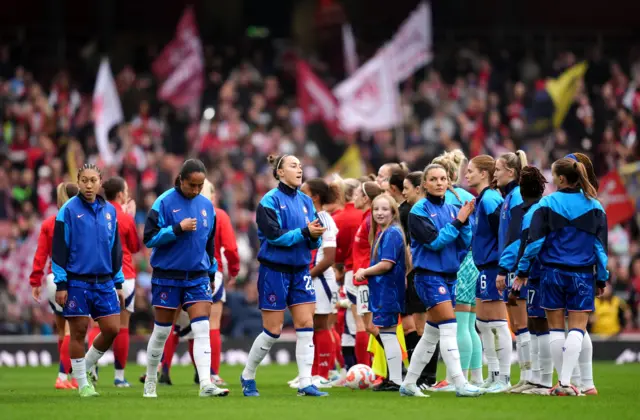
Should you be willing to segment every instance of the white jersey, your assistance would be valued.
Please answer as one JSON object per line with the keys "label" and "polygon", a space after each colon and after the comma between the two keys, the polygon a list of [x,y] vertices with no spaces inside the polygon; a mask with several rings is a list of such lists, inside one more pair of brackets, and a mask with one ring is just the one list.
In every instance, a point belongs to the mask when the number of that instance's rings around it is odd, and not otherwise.
{"label": "white jersey", "polygon": [[[323,260],[324,256],[324,248],[337,247],[337,239],[338,228],[330,214],[325,211],[320,211],[318,214],[318,218],[326,229],[326,230],[322,235],[322,242],[321,246],[317,251],[313,264],[315,266],[318,262]],[[336,279],[334,270],[331,265],[323,274],[326,280],[335,282]]]}

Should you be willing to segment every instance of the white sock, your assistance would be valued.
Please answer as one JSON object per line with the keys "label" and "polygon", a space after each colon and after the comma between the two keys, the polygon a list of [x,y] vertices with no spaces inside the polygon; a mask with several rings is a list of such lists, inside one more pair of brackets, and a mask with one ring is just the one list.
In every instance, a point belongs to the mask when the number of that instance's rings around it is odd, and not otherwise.
{"label": "white sock", "polygon": [[147,361],[146,378],[151,381],[156,381],[157,379],[158,366],[161,359],[166,341],[170,334],[172,329],[171,323],[164,324],[156,322],[155,321],[153,330],[147,346]]}
{"label": "white sock", "polygon": [[[525,328],[520,330],[518,335],[516,337],[517,341],[516,344],[518,351],[518,355],[519,363],[521,370],[521,380],[531,381],[531,370],[532,366],[531,353],[531,335],[528,329]],[[519,345],[518,342],[518,337],[519,339]]]}
{"label": "white sock", "polygon": [[266,330],[264,330],[256,339],[253,344],[249,353],[247,363],[242,373],[242,378],[246,380],[254,380],[256,376],[256,371],[259,364],[260,364],[280,335],[274,335]]}
{"label": "white sock", "polygon": [[311,385],[312,374],[312,370],[314,359],[314,351],[315,347],[313,341],[313,328],[303,328],[301,329],[296,329],[296,335],[297,339],[296,346],[296,358],[299,374],[299,390]]}
{"label": "white sock", "polygon": [[538,336],[540,367],[541,370],[540,385],[547,387],[552,387],[553,371],[553,367],[551,351],[550,344],[550,333],[546,332],[538,335]]}
{"label": "white sock", "polygon": [[477,368],[479,369],[472,369],[471,372],[471,382],[474,384],[479,384],[483,383],[484,379],[483,378],[483,373],[482,368]]}
{"label": "white sock", "polygon": [[193,355],[200,382],[200,389],[211,384],[211,378],[210,374],[211,370],[211,351],[209,335],[209,317],[200,317],[191,320],[191,328],[194,336]]}
{"label": "white sock", "polygon": [[78,383],[78,388],[81,389],[88,384],[86,373],[86,363],[84,358],[75,359],[71,358],[72,371],[72,375]]}
{"label": "white sock", "polygon": [[535,384],[540,384],[541,377],[541,373],[539,347],[539,339],[537,334],[533,334],[531,337],[531,363],[532,367],[531,372],[531,382]]}
{"label": "white sock", "polygon": [[98,361],[104,354],[104,352],[98,350],[92,345],[87,352],[85,356],[86,366],[86,370],[88,371],[96,365]]}
{"label": "white sock", "polygon": [[485,356],[487,358],[488,368],[488,379],[493,380],[497,379],[499,372],[499,365],[496,350],[496,342],[495,335],[491,329],[488,322],[477,319],[476,324],[481,334],[481,339]]}
{"label": "white sock", "polygon": [[510,375],[511,363],[512,347],[513,345],[511,337],[511,333],[506,320],[499,320],[495,321],[490,321],[489,325],[497,337],[496,344],[496,351],[498,358],[500,375],[499,380],[507,385],[510,384]]}
{"label": "white sock", "polygon": [[381,332],[380,337],[383,343],[385,353],[387,361],[387,365],[389,370],[389,380],[394,383],[400,385],[402,382],[402,353],[400,345],[395,332]]}
{"label": "white sock", "polygon": [[115,374],[114,379],[117,380],[124,381],[125,379],[124,373],[124,369],[115,369]]}
{"label": "white sock", "polygon": [[589,333],[585,331],[582,343],[582,347],[579,358],[579,362],[581,378],[580,385],[586,390],[590,389],[595,388],[593,377],[593,367],[592,363],[593,353],[593,347],[591,339]]}
{"label": "white sock", "polygon": [[435,351],[435,349],[440,339],[440,332],[438,326],[427,322],[423,333],[414,351],[403,385],[415,384],[421,375],[424,368],[431,359]]}
{"label": "white sock", "polygon": [[442,323],[438,325],[440,332],[440,352],[447,368],[447,372],[456,388],[464,387],[467,382],[465,376],[463,378],[460,360],[460,355],[457,342],[457,324],[454,319],[452,322]]}
{"label": "white sock", "polygon": [[570,382],[577,387],[580,387],[581,379],[581,374],[579,364],[579,360],[574,367],[572,372],[571,375]]}
{"label": "white sock", "polygon": [[581,350],[584,333],[582,330],[572,329],[569,332],[565,341],[564,348],[561,374],[559,380],[561,385],[569,385],[571,382],[571,376],[575,366],[578,362],[578,358]]}
{"label": "white sock", "polygon": [[558,379],[560,377],[563,366],[563,349],[565,342],[565,335],[564,330],[550,330],[549,335],[549,342],[553,366],[558,375]]}
{"label": "white sock", "polygon": [[68,375],[66,373],[60,372],[58,374],[58,379],[62,380],[65,381],[63,380],[68,380]]}

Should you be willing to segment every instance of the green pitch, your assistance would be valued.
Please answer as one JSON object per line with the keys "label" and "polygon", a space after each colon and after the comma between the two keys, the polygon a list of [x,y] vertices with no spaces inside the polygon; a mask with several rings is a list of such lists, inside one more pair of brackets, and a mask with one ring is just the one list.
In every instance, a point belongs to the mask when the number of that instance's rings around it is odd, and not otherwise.
{"label": "green pitch", "polygon": [[267,419],[280,420],[293,419],[316,420],[360,419],[364,420],[385,419],[391,420],[448,419],[532,420],[611,419],[619,420],[640,418],[640,405],[638,401],[638,386],[640,382],[640,365],[596,364],[593,370],[600,396],[579,398],[512,395],[488,395],[475,399],[456,398],[453,394],[431,394],[431,398],[402,398],[396,393],[375,393],[371,391],[352,391],[348,389],[330,389],[328,398],[298,398],[295,391],[285,384],[296,375],[296,365],[259,367],[258,378],[259,398],[244,398],[238,382],[241,367],[222,366],[222,375],[230,384],[231,394],[225,398],[199,398],[197,387],[193,382],[193,369],[189,367],[175,367],[172,372],[173,386],[158,386],[158,400],[142,399],[142,386],[137,380],[143,369],[137,366],[128,367],[128,378],[133,388],[119,389],[113,387],[113,369],[100,368],[100,380],[95,386],[101,397],[81,400],[76,391],[58,390],[53,388],[57,368],[0,368],[0,416],[3,420],[22,419],[36,420],[75,419],[87,420],[94,419],[160,419],[183,420],[234,419],[257,420]]}

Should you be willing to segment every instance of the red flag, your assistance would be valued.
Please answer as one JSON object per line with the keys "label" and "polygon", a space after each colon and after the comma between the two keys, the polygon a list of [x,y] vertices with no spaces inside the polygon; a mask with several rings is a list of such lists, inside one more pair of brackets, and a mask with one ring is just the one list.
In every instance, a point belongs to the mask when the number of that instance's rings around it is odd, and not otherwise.
{"label": "red flag", "polygon": [[611,171],[600,180],[600,188],[598,194],[598,198],[602,205],[607,215],[608,227],[611,228],[618,224],[626,221],[632,218],[635,213],[635,207],[633,202],[627,193],[626,189],[617,171]]}
{"label": "red flag", "polygon": [[168,102],[177,108],[191,107],[195,110],[199,105],[199,100],[204,88],[204,67],[202,46],[193,9],[188,6],[179,22],[177,28],[175,38],[167,44],[161,53],[152,64],[152,69],[157,78],[162,81],[158,93],[159,98]]}
{"label": "red flag", "polygon": [[338,107],[338,101],[332,93],[327,87],[312,71],[309,65],[304,60],[297,60],[297,97],[298,103],[304,114],[305,124],[322,120],[327,130],[332,137],[341,134],[337,117]]}

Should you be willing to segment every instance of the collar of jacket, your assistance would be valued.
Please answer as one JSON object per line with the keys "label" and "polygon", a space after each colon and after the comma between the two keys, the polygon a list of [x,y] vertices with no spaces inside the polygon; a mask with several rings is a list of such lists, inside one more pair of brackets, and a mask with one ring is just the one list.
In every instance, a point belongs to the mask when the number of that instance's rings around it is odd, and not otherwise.
{"label": "collar of jacket", "polygon": [[485,193],[486,192],[492,188],[489,186],[483,189],[477,197],[476,199],[476,203],[478,203],[480,202],[482,198]]}
{"label": "collar of jacket", "polygon": [[427,200],[436,205],[441,206],[445,203],[445,198],[444,196],[440,197],[429,194],[427,194],[426,197]]}
{"label": "collar of jacket", "polygon": [[559,192],[566,193],[580,193],[583,191],[578,187],[568,187],[558,190]]}
{"label": "collar of jacket", "polygon": [[194,198],[189,198],[184,195],[181,190],[179,186],[174,186],[174,188],[178,194],[179,194],[184,198],[187,200],[191,200]]}
{"label": "collar of jacket", "polygon": [[502,187],[501,190],[503,192],[504,196],[506,196],[518,186],[519,184],[516,180],[509,182],[506,186]]}
{"label": "collar of jacket", "polygon": [[535,204],[539,202],[541,198],[542,197],[536,198],[526,198],[526,200],[523,196],[523,211],[525,212]]}
{"label": "collar of jacket", "polygon": [[277,188],[282,192],[287,195],[291,196],[295,196],[295,193],[296,195],[298,189],[297,188],[293,188],[287,185],[280,181]]}
{"label": "collar of jacket", "polygon": [[[101,208],[105,206],[106,202],[106,201],[101,195],[97,194],[96,196],[96,200],[98,203],[98,207]],[[79,192],[78,192],[77,196],[78,196],[85,206],[92,208],[92,203],[88,202],[84,196]]]}

